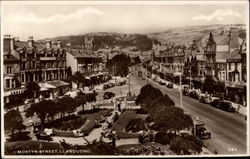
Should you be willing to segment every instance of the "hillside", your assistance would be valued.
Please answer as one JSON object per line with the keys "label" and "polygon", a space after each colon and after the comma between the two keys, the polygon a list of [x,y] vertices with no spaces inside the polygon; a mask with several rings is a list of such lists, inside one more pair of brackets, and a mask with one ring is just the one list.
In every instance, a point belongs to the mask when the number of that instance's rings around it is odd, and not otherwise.
{"label": "hillside", "polygon": [[51,39],[52,41],[61,40],[62,44],[64,45],[69,42],[73,45],[84,45],[84,38],[89,35],[94,36],[94,46],[95,50],[98,50],[99,48],[110,47],[112,48],[116,46],[126,47],[133,46],[138,48],[139,50],[144,51],[151,50],[152,46],[152,41],[147,35],[137,34],[129,34],[111,33],[103,32],[100,32],[96,33],[91,33],[83,35],[75,35],[56,37]]}
{"label": "hillside", "polygon": [[[94,49],[97,50],[100,48],[114,48],[115,46],[126,47],[135,47],[141,51],[147,51],[152,49],[152,39],[156,39],[154,41],[156,44],[160,42],[167,43],[169,42],[179,44],[187,44],[195,40],[203,38],[204,36],[208,36],[210,32],[216,34],[220,34],[223,30],[226,34],[232,28],[240,28],[245,29],[246,25],[237,24],[233,25],[212,25],[198,26],[194,26],[175,28],[169,29],[163,32],[154,33],[148,34],[124,34],[112,32],[102,32],[90,33],[82,35],[73,35],[56,37],[51,39],[52,41],[61,40],[63,46],[69,42],[74,46],[78,45],[80,46],[84,45],[84,38],[89,35],[94,36]],[[42,41],[45,39],[41,40]]]}
{"label": "hillside", "polygon": [[199,39],[207,35],[211,32],[215,34],[218,34],[222,32],[220,31],[228,32],[230,28],[245,28],[245,25],[237,24],[233,25],[213,25],[197,26],[183,27],[177,28],[173,28],[163,32],[161,32],[149,34],[147,35],[151,38],[156,39],[160,41],[165,43],[170,42],[172,43],[173,42],[177,44],[185,44],[190,42],[194,40],[195,39]]}

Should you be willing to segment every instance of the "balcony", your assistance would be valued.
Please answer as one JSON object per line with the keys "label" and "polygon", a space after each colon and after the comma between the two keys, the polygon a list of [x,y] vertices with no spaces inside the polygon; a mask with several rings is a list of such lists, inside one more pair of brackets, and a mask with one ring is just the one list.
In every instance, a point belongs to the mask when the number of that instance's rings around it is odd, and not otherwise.
{"label": "balcony", "polygon": [[43,61],[53,61],[57,59],[56,57],[40,57],[40,60]]}

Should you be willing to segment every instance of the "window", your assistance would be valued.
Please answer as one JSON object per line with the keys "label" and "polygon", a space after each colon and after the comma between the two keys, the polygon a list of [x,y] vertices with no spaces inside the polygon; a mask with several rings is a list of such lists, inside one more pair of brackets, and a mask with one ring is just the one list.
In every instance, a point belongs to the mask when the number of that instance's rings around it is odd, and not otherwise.
{"label": "window", "polygon": [[10,79],[6,79],[6,88],[10,88]]}
{"label": "window", "polygon": [[8,66],[10,67],[7,67],[7,74],[11,74],[12,72],[12,67]]}
{"label": "window", "polygon": [[22,82],[24,82],[24,74],[21,75]]}
{"label": "window", "polygon": [[237,70],[237,63],[235,63],[235,70]]}
{"label": "window", "polygon": [[229,63],[229,70],[231,70],[231,63]]}
{"label": "window", "polygon": [[14,88],[15,86],[15,81],[16,80],[12,79],[12,84],[11,88]]}

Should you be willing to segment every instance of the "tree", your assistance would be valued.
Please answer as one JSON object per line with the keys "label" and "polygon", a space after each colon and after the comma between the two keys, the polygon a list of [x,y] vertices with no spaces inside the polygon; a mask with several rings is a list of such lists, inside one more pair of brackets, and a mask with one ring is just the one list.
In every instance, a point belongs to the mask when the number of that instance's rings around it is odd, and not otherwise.
{"label": "tree", "polygon": [[155,122],[153,128],[156,130],[168,132],[170,132],[174,131],[175,133],[180,131],[181,130],[185,129],[189,129],[193,127],[193,121],[191,117],[189,115],[185,114],[184,113],[183,109],[182,109],[178,107],[166,107],[159,109],[155,112],[154,119]]}
{"label": "tree", "polygon": [[87,100],[87,95],[85,94],[81,94],[83,95],[79,95],[75,97],[75,100],[78,105],[82,106],[82,110],[84,111],[84,104],[86,104]]}
{"label": "tree", "polygon": [[83,75],[78,71],[76,72],[75,73],[71,78],[74,83],[76,83],[78,89],[81,82],[82,84],[83,80]]}
{"label": "tree", "polygon": [[12,136],[14,135],[14,131],[17,130],[19,130],[19,133],[21,133],[21,130],[24,129],[25,129],[25,125],[23,125],[23,119],[19,111],[20,110],[18,110],[13,109],[9,111],[5,114],[4,115],[4,126],[5,130],[11,130],[12,134]]}
{"label": "tree", "polygon": [[170,147],[171,150],[179,155],[189,155],[193,154],[200,153],[202,152],[203,142],[196,137],[197,136],[187,134],[183,134],[179,136],[178,136],[171,142]]}
{"label": "tree", "polygon": [[110,72],[112,72],[114,71],[115,76],[116,75],[127,76],[128,74],[128,68],[131,64],[131,58],[128,56],[124,54],[117,54],[119,55],[115,55],[112,59],[107,61],[107,67]]}
{"label": "tree", "polygon": [[33,81],[30,82],[29,81],[26,85],[26,92],[28,96],[34,95],[35,99],[36,97],[36,93],[40,90],[40,86],[38,85],[39,84]]}
{"label": "tree", "polygon": [[72,70],[70,66],[66,69],[66,70],[68,78],[71,78],[72,76]]}
{"label": "tree", "polygon": [[202,88],[203,92],[214,93],[215,92],[216,82],[212,76],[207,76],[205,80],[204,81]]}
{"label": "tree", "polygon": [[77,105],[77,103],[72,97],[68,96],[65,96],[60,99],[59,100],[57,104],[59,105],[59,112],[63,113],[63,114],[67,112],[69,113],[76,109]]}
{"label": "tree", "polygon": [[147,98],[155,99],[159,97],[163,96],[161,91],[158,89],[154,88],[151,84],[146,84],[148,85],[143,86],[140,91],[140,93],[137,97],[135,103],[136,101],[137,106],[139,104],[145,104],[146,101],[147,103]]}
{"label": "tree", "polygon": [[49,116],[53,118],[56,113],[58,113],[58,106],[51,100],[44,100],[38,103],[35,103],[31,104],[31,105],[26,112],[25,116],[27,117],[31,117],[35,115],[36,114],[37,114],[39,119],[41,120],[41,124],[43,125],[45,120],[47,116]]}
{"label": "tree", "polygon": [[170,96],[166,95],[163,95],[165,96],[162,96],[154,100],[152,100],[152,103],[150,109],[148,110],[151,115],[151,117],[153,117],[154,118],[157,113],[154,113],[158,110],[164,109],[166,107],[170,107],[175,106],[175,104],[173,100],[168,97]]}

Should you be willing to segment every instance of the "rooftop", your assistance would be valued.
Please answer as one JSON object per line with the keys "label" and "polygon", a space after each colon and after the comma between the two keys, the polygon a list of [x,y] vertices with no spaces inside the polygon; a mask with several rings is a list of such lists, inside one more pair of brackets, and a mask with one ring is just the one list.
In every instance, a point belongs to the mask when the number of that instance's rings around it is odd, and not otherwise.
{"label": "rooftop", "polygon": [[89,54],[85,53],[85,51],[81,49],[71,49],[67,50],[67,52],[74,56],[76,58],[101,58],[103,57],[93,54]]}

